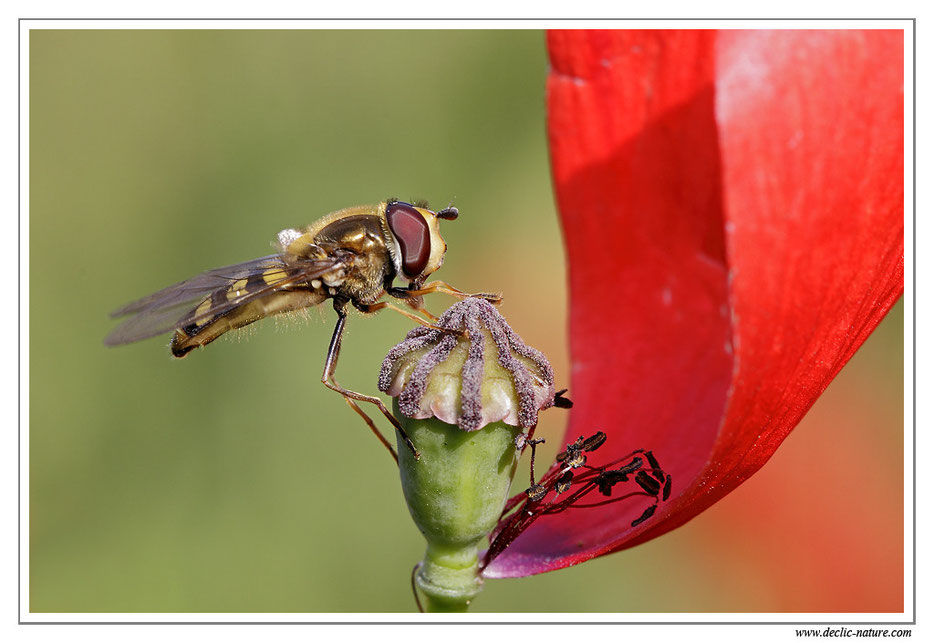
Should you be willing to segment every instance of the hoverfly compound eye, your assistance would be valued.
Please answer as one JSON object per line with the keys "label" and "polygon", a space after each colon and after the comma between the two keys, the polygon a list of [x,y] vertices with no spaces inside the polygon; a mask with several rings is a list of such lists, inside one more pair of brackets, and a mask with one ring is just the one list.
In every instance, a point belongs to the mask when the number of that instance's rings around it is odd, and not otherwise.
{"label": "hoverfly compound eye", "polygon": [[401,268],[406,277],[413,278],[421,274],[428,264],[431,248],[431,236],[428,223],[419,211],[410,204],[402,202],[392,202],[386,208],[386,220],[391,233],[398,243],[401,255]]}

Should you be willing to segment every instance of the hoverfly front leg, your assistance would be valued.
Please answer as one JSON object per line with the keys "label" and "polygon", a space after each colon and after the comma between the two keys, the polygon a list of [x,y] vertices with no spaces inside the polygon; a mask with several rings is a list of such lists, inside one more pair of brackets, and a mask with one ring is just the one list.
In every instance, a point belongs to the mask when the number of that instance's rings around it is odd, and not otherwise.
{"label": "hoverfly front leg", "polygon": [[[473,297],[479,297],[496,304],[500,303],[502,299],[500,295],[488,293],[481,293],[469,294],[459,290],[442,281],[435,281],[423,286],[423,277],[412,281],[407,287],[400,287],[392,286],[390,279],[385,288],[386,293],[395,298],[404,300],[408,306],[422,314],[432,321],[437,321],[438,317],[425,308],[423,295],[435,292],[442,292],[461,299]],[[380,307],[389,307],[417,321],[422,325],[436,330],[440,330],[451,333],[450,329],[444,329],[425,322],[409,313],[390,304],[384,302]]]}
{"label": "hoverfly front leg", "polygon": [[440,318],[439,317],[430,312],[424,305],[424,299],[422,296],[412,295],[404,298],[405,303],[411,308],[423,315],[434,323]]}
{"label": "hoverfly front leg", "polygon": [[[420,298],[424,295],[436,292],[441,292],[460,299],[464,299],[472,297],[479,297],[496,304],[502,302],[502,296],[494,293],[466,293],[442,281],[433,281],[423,285],[414,283],[410,285],[410,288],[394,288],[388,289],[388,293],[393,297],[410,300],[416,297]],[[415,308],[421,310],[420,306]]]}
{"label": "hoverfly front leg", "polygon": [[381,441],[389,450],[394,459],[398,462],[398,458],[395,452],[385,439],[381,436],[372,421],[353,400],[364,401],[376,405],[383,414],[398,431],[416,459],[421,458],[419,453],[399,422],[389,411],[380,399],[346,389],[338,384],[334,377],[347,315],[344,308],[348,300],[340,299],[334,299],[334,308],[338,315],[338,320],[332,335],[327,354],[326,362],[321,381],[326,387],[341,394],[348,403],[367,423],[371,430],[378,435]]}
{"label": "hoverfly front leg", "polygon": [[[439,331],[446,334],[465,335],[467,330],[456,330],[435,325],[389,302],[378,302],[374,304],[362,304],[354,303],[355,307],[362,312],[367,313],[372,313],[382,309],[387,308],[396,311],[423,326],[430,329]],[[408,300],[408,304],[434,321],[439,318],[422,307],[415,304]]]}
{"label": "hoverfly front leg", "polygon": [[[372,304],[359,304],[355,302],[354,305],[360,311],[366,313],[373,313],[386,308],[396,311],[408,318],[425,327],[444,332],[450,332],[450,330],[436,326],[426,321],[417,315],[395,305],[390,302],[379,302]],[[423,308],[412,306],[417,310],[425,314],[433,320],[439,319]]]}

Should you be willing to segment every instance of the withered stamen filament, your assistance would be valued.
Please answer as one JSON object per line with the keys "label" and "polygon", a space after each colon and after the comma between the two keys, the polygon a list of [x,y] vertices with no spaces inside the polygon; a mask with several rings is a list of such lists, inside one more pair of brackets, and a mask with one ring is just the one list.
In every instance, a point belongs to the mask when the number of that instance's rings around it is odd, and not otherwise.
{"label": "withered stamen filament", "polygon": [[[604,444],[607,438],[605,433],[598,432],[589,438],[579,437],[557,456],[556,460],[538,482],[534,483],[534,441],[530,440],[533,462],[530,468],[530,487],[526,491],[511,498],[502,512],[499,524],[491,536],[491,543],[481,563],[481,569],[486,567],[541,516],[560,513],[567,509],[583,509],[599,507],[638,497],[654,498],[654,502],[629,524],[634,528],[655,516],[659,502],[668,500],[671,493],[672,477],[663,471],[653,453],[640,448],[601,466],[584,465],[583,451],[594,451]],[[612,497],[615,485],[633,481],[640,489]],[[592,502],[580,502],[595,490],[608,499]],[[521,504],[519,511],[512,511]]]}

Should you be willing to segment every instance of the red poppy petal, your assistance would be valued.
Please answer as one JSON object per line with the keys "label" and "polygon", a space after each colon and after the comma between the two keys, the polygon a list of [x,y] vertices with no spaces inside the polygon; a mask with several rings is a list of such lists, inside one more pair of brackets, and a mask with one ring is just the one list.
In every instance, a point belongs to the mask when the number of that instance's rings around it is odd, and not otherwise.
{"label": "red poppy petal", "polygon": [[618,503],[542,517],[484,571],[488,577],[522,576],[567,566],[646,541],[680,525],[707,508],[761,467],[898,298],[903,290],[903,43],[901,31],[557,31],[547,37],[553,68],[548,80],[549,128],[553,170],[569,258],[571,298],[572,412],[567,441],[602,429],[611,437],[596,455],[608,461],[638,447],[651,448],[674,480],[672,499],[637,529],[629,526],[645,505]]}

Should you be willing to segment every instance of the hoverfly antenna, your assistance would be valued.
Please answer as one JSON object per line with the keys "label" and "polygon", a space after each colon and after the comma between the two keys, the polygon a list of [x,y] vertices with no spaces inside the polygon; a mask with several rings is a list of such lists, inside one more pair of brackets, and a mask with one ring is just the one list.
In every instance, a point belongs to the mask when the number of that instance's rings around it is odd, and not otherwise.
{"label": "hoverfly antenna", "polygon": [[449,206],[437,212],[436,215],[439,218],[446,220],[454,220],[458,217],[459,213],[457,208],[449,205]]}

